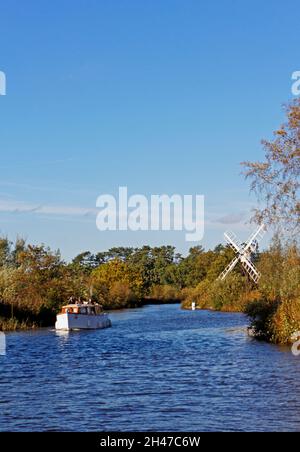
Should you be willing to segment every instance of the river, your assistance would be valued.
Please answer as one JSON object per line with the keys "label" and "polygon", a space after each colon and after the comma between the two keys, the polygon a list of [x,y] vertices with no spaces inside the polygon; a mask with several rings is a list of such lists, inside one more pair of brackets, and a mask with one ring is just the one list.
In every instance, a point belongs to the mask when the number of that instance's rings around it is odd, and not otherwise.
{"label": "river", "polygon": [[59,333],[51,329],[6,334],[7,350],[6,356],[0,356],[0,431],[21,431],[266,431],[300,431],[300,357],[293,356],[289,348],[271,345],[249,338],[246,333],[247,318],[241,314],[233,314],[204,311],[182,311],[178,305],[150,305],[139,309],[119,311],[111,314],[113,328],[105,330]]}

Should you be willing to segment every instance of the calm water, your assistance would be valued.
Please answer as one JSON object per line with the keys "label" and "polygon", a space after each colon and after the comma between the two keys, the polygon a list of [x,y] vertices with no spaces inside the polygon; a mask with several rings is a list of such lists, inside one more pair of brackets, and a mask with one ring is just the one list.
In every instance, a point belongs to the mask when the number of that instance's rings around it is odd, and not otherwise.
{"label": "calm water", "polygon": [[162,306],[147,306],[138,310],[124,311],[111,314],[113,329],[62,334],[48,328],[36,332],[14,333],[7,335],[7,356],[0,356],[0,430],[23,430],[138,431],[191,431],[300,430],[300,357],[294,357],[287,348],[282,348],[258,342],[247,337],[244,327],[248,323],[243,315],[206,312],[184,312],[176,305]]}

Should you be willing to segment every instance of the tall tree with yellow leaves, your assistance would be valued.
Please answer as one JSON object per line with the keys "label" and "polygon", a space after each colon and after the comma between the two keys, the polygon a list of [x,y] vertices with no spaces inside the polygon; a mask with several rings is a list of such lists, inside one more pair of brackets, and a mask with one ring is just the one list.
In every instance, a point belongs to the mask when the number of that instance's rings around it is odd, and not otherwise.
{"label": "tall tree with yellow leaves", "polygon": [[255,211],[255,220],[259,223],[263,222],[289,231],[295,234],[299,234],[300,230],[300,116],[300,99],[297,99],[285,106],[287,122],[281,126],[279,130],[274,133],[275,137],[273,141],[262,141],[265,153],[265,159],[261,162],[245,162],[241,164],[245,167],[245,177],[251,179],[251,188],[257,195],[263,206]]}

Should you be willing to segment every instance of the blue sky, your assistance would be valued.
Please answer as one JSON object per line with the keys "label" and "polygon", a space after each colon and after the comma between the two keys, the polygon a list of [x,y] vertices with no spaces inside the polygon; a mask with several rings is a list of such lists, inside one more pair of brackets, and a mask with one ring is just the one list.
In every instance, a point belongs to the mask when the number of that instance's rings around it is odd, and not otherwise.
{"label": "blue sky", "polygon": [[291,98],[291,73],[300,69],[299,48],[299,10],[297,1],[194,1],[80,0],[29,1],[3,0],[1,4],[0,27],[0,70],[7,74],[7,96],[0,96],[0,232],[13,240],[18,234],[35,243],[45,242],[53,248],[60,248],[64,257],[68,259],[83,250],[98,251],[121,245],[129,246],[173,244],[184,254],[192,244],[185,243],[185,233],[174,232],[98,232],[94,217],[85,213],[94,208],[97,196],[103,193],[116,194],[119,186],[127,186],[131,194],[204,194],[206,198],[206,228],[202,246],[211,247],[222,241],[222,234],[228,227],[244,238],[251,229],[245,222],[255,201],[241,175],[240,161],[262,159],[261,138],[269,138],[283,120],[282,104]]}

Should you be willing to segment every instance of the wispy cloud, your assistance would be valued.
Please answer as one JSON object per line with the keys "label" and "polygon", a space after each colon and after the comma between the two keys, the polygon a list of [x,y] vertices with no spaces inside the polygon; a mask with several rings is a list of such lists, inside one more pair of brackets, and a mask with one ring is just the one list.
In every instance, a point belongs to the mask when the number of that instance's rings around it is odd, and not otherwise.
{"label": "wispy cloud", "polygon": [[0,200],[0,212],[13,213],[19,214],[26,213],[31,213],[49,215],[77,216],[85,217],[90,216],[94,216],[98,213],[97,209],[72,206],[50,205],[41,205],[9,200]]}
{"label": "wispy cloud", "polygon": [[246,216],[246,212],[239,212],[235,213],[231,213],[221,217],[216,220],[216,222],[226,225],[234,224],[238,224],[246,220],[247,214]]}

